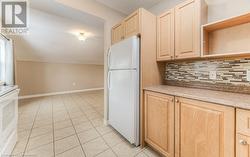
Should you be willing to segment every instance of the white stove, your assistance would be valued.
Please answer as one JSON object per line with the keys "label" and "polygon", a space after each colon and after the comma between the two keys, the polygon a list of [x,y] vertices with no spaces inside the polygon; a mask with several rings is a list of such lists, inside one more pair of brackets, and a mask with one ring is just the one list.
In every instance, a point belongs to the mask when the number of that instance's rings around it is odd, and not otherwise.
{"label": "white stove", "polygon": [[0,156],[2,156],[6,155],[6,156],[10,155],[17,141],[17,131],[18,111],[18,98],[19,88],[18,90],[16,86],[1,86],[0,89]]}

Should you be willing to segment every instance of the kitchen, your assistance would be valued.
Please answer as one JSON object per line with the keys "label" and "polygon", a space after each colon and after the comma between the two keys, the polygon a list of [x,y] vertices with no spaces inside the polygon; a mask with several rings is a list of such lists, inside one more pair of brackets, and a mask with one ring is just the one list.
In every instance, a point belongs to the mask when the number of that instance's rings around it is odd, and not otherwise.
{"label": "kitchen", "polygon": [[[249,96],[249,82],[250,78],[249,65],[249,27],[250,17],[249,12],[229,17],[211,22],[208,22],[209,7],[205,1],[188,0],[179,4],[157,16],[157,21],[152,17],[153,15],[143,9],[137,10],[112,28],[112,41],[113,45],[108,56],[111,62],[108,62],[111,68],[108,75],[109,98],[109,123],[133,144],[137,145],[137,137],[140,133],[140,143],[142,146],[149,145],[164,156],[173,157],[209,156],[226,157],[242,157],[249,156],[248,152],[249,140],[248,119],[250,115],[249,108],[250,97]],[[120,76],[125,75],[119,80],[112,69],[112,66],[121,66],[126,60],[123,56],[122,51],[129,40],[132,42],[133,35],[139,35],[140,37],[140,76],[140,102],[134,102],[135,106],[140,103],[140,114],[136,108],[131,109],[129,113],[134,112],[135,118],[131,120],[129,115],[125,115],[123,106],[127,103],[118,100],[135,99],[127,96],[126,91],[129,87],[125,72]],[[127,125],[119,126],[123,119],[127,119],[126,123],[131,124],[140,123],[140,130],[137,134],[137,127],[130,126],[132,133],[125,132]],[[133,93],[135,88],[131,88],[129,93]],[[116,63],[112,63],[112,59],[119,61]],[[127,50],[126,52],[136,53],[133,51]],[[137,44],[132,44],[135,49]],[[120,51],[116,49],[120,46]],[[119,94],[119,86],[121,90]],[[116,113],[116,117],[112,114]]]}
{"label": "kitchen", "polygon": [[[12,117],[11,126],[0,133],[1,141],[0,146],[2,155],[11,154],[15,155],[62,156],[99,156],[107,157],[118,156],[140,156],[153,157],[157,156],[176,157],[250,157],[249,151],[250,135],[249,125],[250,111],[250,61],[249,57],[250,27],[250,3],[244,0],[237,2],[229,0],[214,1],[210,0],[178,0],[172,1],[164,0],[148,7],[140,5],[136,6],[135,2],[131,2],[133,9],[125,6],[114,6],[126,13],[112,22],[104,22],[104,93],[100,92],[76,91],[77,94],[59,92],[55,95],[32,95],[40,97],[27,97],[23,100],[19,100],[19,107],[17,95],[21,86],[13,86],[13,76],[8,76],[11,82],[3,82],[12,86],[2,88],[7,88],[1,96],[0,119]],[[17,127],[18,120],[17,111],[24,113],[28,112],[35,119],[28,137],[28,141],[16,143],[19,137]],[[43,117],[52,114],[52,131]],[[88,4],[76,2],[69,5],[78,9]],[[68,118],[72,126],[72,131],[69,126],[57,129],[64,121],[68,123]],[[8,66],[10,70],[4,75],[12,75],[15,68]],[[4,104],[13,104],[14,108],[3,108]],[[67,114],[70,118],[61,117],[60,112]],[[0,129],[7,124],[1,120]],[[38,130],[40,124],[45,125],[43,129]],[[5,103],[9,98],[11,94],[11,103]],[[107,3],[108,7],[113,8],[112,4]],[[52,135],[51,140],[44,141]],[[8,116],[5,113],[16,113]],[[70,2],[61,1],[65,5]]]}

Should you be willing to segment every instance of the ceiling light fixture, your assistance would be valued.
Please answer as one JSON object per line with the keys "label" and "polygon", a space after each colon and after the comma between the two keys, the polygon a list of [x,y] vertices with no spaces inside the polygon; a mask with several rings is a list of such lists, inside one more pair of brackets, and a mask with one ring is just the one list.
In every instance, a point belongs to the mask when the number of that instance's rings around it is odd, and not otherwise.
{"label": "ceiling light fixture", "polygon": [[87,38],[85,34],[86,33],[79,33],[78,38],[80,41],[85,41]]}

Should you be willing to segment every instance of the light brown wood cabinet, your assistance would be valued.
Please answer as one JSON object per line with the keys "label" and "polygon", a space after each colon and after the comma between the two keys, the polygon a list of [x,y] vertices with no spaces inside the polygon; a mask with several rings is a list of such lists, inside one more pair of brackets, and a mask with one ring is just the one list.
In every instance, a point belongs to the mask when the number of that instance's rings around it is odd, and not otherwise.
{"label": "light brown wood cabinet", "polygon": [[176,107],[175,112],[175,157],[234,157],[235,153],[234,149],[235,130],[235,109],[232,107],[228,107],[210,103],[177,97],[175,107]]}
{"label": "light brown wood cabinet", "polygon": [[236,125],[237,123],[236,132],[237,132],[236,137],[236,157],[250,157],[250,122],[250,111],[239,109],[237,109],[236,115]]}
{"label": "light brown wood cabinet", "polygon": [[[204,58],[214,58],[237,57],[249,57],[250,53],[250,35],[249,37],[250,31],[250,12],[217,21],[213,21],[212,23],[206,24],[202,26],[202,44],[201,48],[202,48],[201,52],[202,52]],[[227,43],[231,43],[229,44],[227,46]]]}
{"label": "light brown wood cabinet", "polygon": [[[167,157],[235,157],[235,108],[196,100],[177,97],[150,91],[144,91],[144,117],[145,142],[162,154]],[[248,153],[250,136],[250,133],[248,129],[248,134],[241,134],[245,132],[240,131],[237,137],[240,144],[237,148],[240,153],[237,157],[250,157]],[[243,122],[246,125],[245,121],[237,117],[242,124],[237,126],[242,126]],[[250,120],[250,111],[248,115]],[[244,114],[242,117],[246,117]]]}
{"label": "light brown wood cabinet", "polygon": [[237,134],[236,139],[236,157],[250,157],[250,137],[248,136],[243,135],[241,134]]}
{"label": "light brown wood cabinet", "polygon": [[174,98],[175,97],[166,95],[153,92],[146,92],[145,95],[145,140],[146,142],[157,150],[164,155],[170,157],[174,157]]}
{"label": "light brown wood cabinet", "polygon": [[173,9],[169,11],[168,11],[157,17],[157,55],[157,59],[158,61],[165,60],[169,60],[174,59],[174,24],[174,9]]}
{"label": "light brown wood cabinet", "polygon": [[[158,17],[158,34],[157,32],[158,40],[158,50],[157,59],[158,61],[175,59],[194,58],[201,57],[201,25],[207,21],[207,6],[204,0],[187,0],[169,11],[163,14]],[[170,58],[172,57],[174,53],[174,57]]]}
{"label": "light brown wood cabinet", "polygon": [[141,10],[143,9],[138,9],[138,10],[134,12],[126,18],[121,22],[113,27],[112,28],[112,44],[113,44],[131,36],[140,34],[140,18],[143,11]]}
{"label": "light brown wood cabinet", "polygon": [[120,24],[118,24],[112,28],[112,43],[115,43],[120,41],[124,39],[124,26],[121,22]]}
{"label": "light brown wood cabinet", "polygon": [[139,33],[139,12],[141,11],[137,10],[124,20],[125,36],[125,38],[127,38],[131,36],[135,35]]}

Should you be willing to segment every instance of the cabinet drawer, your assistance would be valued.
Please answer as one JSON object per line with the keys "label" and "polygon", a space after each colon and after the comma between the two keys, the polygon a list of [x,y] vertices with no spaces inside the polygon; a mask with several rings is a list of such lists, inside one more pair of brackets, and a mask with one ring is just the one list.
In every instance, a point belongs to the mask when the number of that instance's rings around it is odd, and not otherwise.
{"label": "cabinet drawer", "polygon": [[250,157],[250,144],[249,146],[250,142],[250,137],[239,134],[237,134],[236,137],[236,157]]}
{"label": "cabinet drawer", "polygon": [[237,122],[237,133],[240,133],[245,135],[250,136],[250,111],[247,110],[237,109],[236,117],[238,118],[236,118]]}

